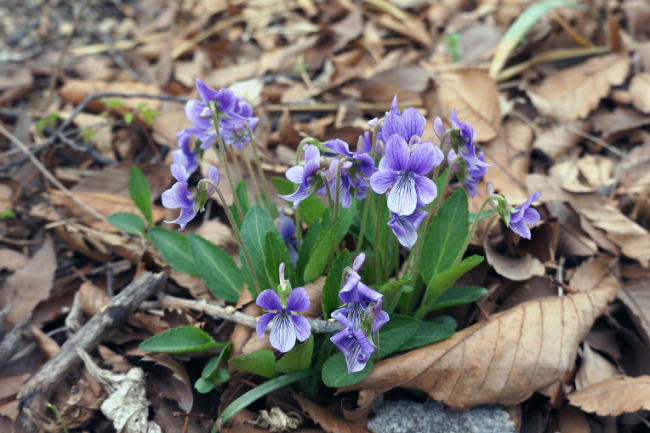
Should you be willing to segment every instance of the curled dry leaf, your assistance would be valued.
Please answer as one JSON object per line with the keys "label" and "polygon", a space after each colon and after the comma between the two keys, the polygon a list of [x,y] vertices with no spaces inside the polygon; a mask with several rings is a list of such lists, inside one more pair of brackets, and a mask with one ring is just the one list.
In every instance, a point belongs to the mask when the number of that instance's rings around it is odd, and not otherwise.
{"label": "curled dry leaf", "polygon": [[364,424],[356,424],[345,420],[299,394],[293,393],[294,398],[297,400],[303,410],[313,419],[314,423],[318,424],[328,433],[371,433]]}
{"label": "curled dry leaf", "polygon": [[545,266],[535,257],[530,254],[526,254],[520,257],[513,257],[504,255],[499,252],[494,244],[492,238],[486,237],[484,245],[487,261],[495,270],[499,274],[513,281],[524,281],[529,279],[534,276],[541,276],[545,274]]}
{"label": "curled dry leaf", "polygon": [[631,413],[636,412],[642,409],[646,410],[650,410],[650,376],[631,377],[619,375],[612,377],[597,384],[571,394],[568,397],[570,404],[580,408],[584,411],[602,416],[617,416],[623,413]]}
{"label": "curled dry leaf", "polygon": [[547,387],[559,379],[573,367],[579,343],[584,339],[596,318],[603,312],[608,303],[615,298],[616,292],[614,288],[608,287],[562,297],[547,297],[526,302],[512,309],[493,315],[489,319],[457,333],[448,340],[426,346],[376,364],[368,377],[359,383],[339,390],[374,389],[383,392],[398,386],[423,390],[433,398],[444,402],[454,408],[467,408],[482,404],[494,404],[513,405],[525,400],[534,392]]}
{"label": "curled dry leaf", "polygon": [[528,90],[528,95],[540,114],[563,120],[571,121],[586,117],[591,111],[597,107],[601,99],[609,94],[612,85],[619,85],[623,83],[628,75],[629,65],[629,58],[627,54],[610,54],[600,57],[595,57],[577,65],[557,72],[551,75],[540,84]]}
{"label": "curled dry leaf", "polygon": [[576,132],[589,133],[592,125],[586,121],[576,121],[570,123],[558,125],[548,129],[538,135],[533,144],[533,148],[538,149],[554,160],[566,154],[573,148],[578,145],[583,138]]}

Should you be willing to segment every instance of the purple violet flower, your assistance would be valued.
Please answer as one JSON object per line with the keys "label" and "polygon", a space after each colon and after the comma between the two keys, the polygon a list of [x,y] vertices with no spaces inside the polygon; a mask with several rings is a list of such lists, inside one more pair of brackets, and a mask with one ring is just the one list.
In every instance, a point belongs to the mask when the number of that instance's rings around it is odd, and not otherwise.
{"label": "purple violet flower", "polygon": [[321,185],[320,178],[315,172],[320,168],[320,153],[318,148],[313,145],[305,146],[305,166],[294,166],[288,169],[285,175],[290,181],[299,185],[297,190],[293,193],[288,195],[278,195],[284,199],[293,202],[293,209],[296,209],[301,201],[305,199],[316,189]]}
{"label": "purple violet flower", "polygon": [[510,212],[510,219],[509,228],[515,233],[526,239],[531,239],[531,232],[528,226],[536,224],[540,221],[540,215],[538,211],[529,207],[533,202],[539,199],[542,194],[538,191],[528,198],[525,203],[515,208],[516,212]]}
{"label": "purple violet flower", "polygon": [[[280,287],[281,294],[286,296],[283,303],[281,296],[272,289],[268,289],[259,294],[256,300],[256,304],[268,311],[260,317],[257,323],[256,331],[259,338],[263,338],[267,326],[271,323],[270,342],[273,347],[283,353],[290,351],[295,345],[296,338],[301,342],[306,340],[311,333],[310,324],[306,318],[295,313],[308,310],[310,303],[306,290],[300,286],[291,290],[290,285],[284,279],[284,262],[280,266]],[[288,297],[284,294],[289,291]]]}
{"label": "purple violet flower", "polygon": [[410,147],[401,135],[393,134],[386,143],[386,153],[379,163],[379,171],[372,175],[370,181],[372,189],[379,194],[384,194],[390,188],[387,198],[388,208],[393,212],[401,216],[412,214],[420,202],[425,205],[433,201],[437,195],[437,189],[433,181],[424,176],[443,161],[444,156],[438,147],[429,142],[422,142],[414,146]]}
{"label": "purple violet flower", "polygon": [[356,257],[351,270],[347,279],[343,285],[339,293],[339,298],[343,303],[358,302],[371,302],[379,300],[382,296],[382,295],[361,282],[361,278],[358,272],[365,261],[365,254],[361,253]]}
{"label": "purple violet flower", "polygon": [[[459,121],[455,107],[451,114],[451,121],[452,127],[456,129],[457,136],[464,146],[458,146],[458,152],[465,161],[469,171],[474,171],[480,167],[488,167],[492,165],[485,163],[484,158],[477,157],[474,142],[476,138],[476,132],[468,121]],[[438,116],[434,121],[434,131],[441,140],[445,131],[442,121]],[[449,133],[446,137],[445,142],[452,142],[452,138]]]}
{"label": "purple violet flower", "polygon": [[[204,184],[196,193],[190,193],[188,189],[188,180],[190,175],[183,164],[175,163],[170,166],[172,175],[178,181],[172,187],[161,194],[161,198],[163,206],[169,209],[181,209],[179,216],[174,220],[164,222],[180,225],[179,231],[183,230],[188,223],[204,208],[208,196],[212,195],[215,191],[213,187],[209,184]],[[219,183],[219,174],[216,167],[210,166],[208,170],[208,179],[217,186]],[[201,188],[205,188],[201,194]],[[197,196],[200,198],[197,203]]]}
{"label": "purple violet flower", "polygon": [[290,260],[295,267],[298,257],[298,243],[296,237],[296,226],[294,220],[288,216],[284,214],[284,210],[280,210],[279,222],[278,224],[280,233],[284,241],[288,251]]}
{"label": "purple violet flower", "polygon": [[252,107],[227,88],[216,90],[210,89],[201,79],[196,79],[195,82],[201,101],[193,100],[188,102],[185,107],[186,117],[194,124],[180,133],[192,134],[201,142],[200,148],[206,150],[213,146],[217,137],[214,127],[210,102],[214,101],[219,119],[219,131],[226,145],[231,144],[241,149],[246,142],[250,140],[243,124],[247,121],[252,132],[260,119],[252,115]]}
{"label": "purple violet flower", "polygon": [[177,134],[178,138],[178,143],[179,149],[175,150],[172,155],[174,163],[180,164],[184,166],[188,176],[192,174],[198,168],[199,164],[196,151],[192,152],[189,144],[191,135],[183,130]]}
{"label": "purple violet flower", "polygon": [[417,231],[421,223],[427,216],[428,212],[420,210],[413,212],[411,215],[401,216],[391,212],[391,218],[388,222],[388,225],[398,239],[401,245],[411,249],[417,240],[418,235]]}
{"label": "purple violet flower", "polygon": [[397,100],[397,96],[395,96],[392,102],[390,111],[386,113],[381,129],[380,137],[385,145],[395,133],[401,137],[410,145],[421,141],[421,137],[424,131],[426,120],[422,114],[415,108],[411,107],[406,108],[402,114],[399,110]]}
{"label": "purple violet flower", "polygon": [[[479,191],[477,185],[487,172],[487,166],[474,164],[474,168],[471,168],[469,163],[465,160],[465,167],[459,169],[458,162],[453,165],[453,170],[461,179],[465,188],[470,196],[473,197],[477,195]],[[448,156],[448,160],[450,164],[457,156],[453,149],[450,149]],[[484,163],[484,153],[480,151],[477,160],[480,162]]]}
{"label": "purple violet flower", "polygon": [[379,331],[382,326],[389,321],[389,314],[381,310],[383,303],[382,295],[362,283],[358,272],[365,259],[365,254],[360,254],[354,261],[352,270],[347,271],[349,275],[339,294],[339,298],[347,305],[333,312],[331,316],[345,328],[329,339],[344,353],[349,374],[363,370],[375,348],[372,342],[372,335]]}
{"label": "purple violet flower", "polygon": [[361,371],[365,368],[366,364],[374,351],[374,347],[365,334],[361,329],[355,329],[347,327],[330,338],[330,339],[344,355],[349,374]]}

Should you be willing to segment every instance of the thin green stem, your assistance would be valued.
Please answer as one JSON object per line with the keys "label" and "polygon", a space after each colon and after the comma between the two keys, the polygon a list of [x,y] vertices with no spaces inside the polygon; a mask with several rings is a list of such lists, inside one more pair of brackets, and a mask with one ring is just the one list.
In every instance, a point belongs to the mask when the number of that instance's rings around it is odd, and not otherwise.
{"label": "thin green stem", "polygon": [[482,204],[474,219],[464,243],[457,256],[452,266],[458,264],[461,260],[464,255],[474,233],[480,220],[480,217],[486,206],[492,199],[497,199],[502,197],[498,194],[492,194],[487,197]]}
{"label": "thin green stem", "polygon": [[[211,102],[212,118],[216,133],[218,152],[221,164],[222,164],[225,170],[232,193],[234,203],[241,220],[243,220],[244,216],[241,206],[237,197],[235,187],[230,170],[225,149],[225,144],[219,130],[219,119],[217,113],[217,108],[214,102]],[[224,206],[228,205],[224,200]]]}
{"label": "thin green stem", "polygon": [[385,266],[383,266],[383,274],[384,280],[388,280],[390,269],[391,267],[388,261],[389,255],[389,244],[392,244],[390,236],[391,228],[386,223],[386,233],[384,245],[384,262]]}
{"label": "thin green stem", "polygon": [[56,416],[59,422],[61,423],[64,433],[69,433],[67,426],[63,417],[55,405],[49,402],[46,402],[46,406],[55,413]]}
{"label": "thin green stem", "polygon": [[[370,194],[368,194],[364,201],[364,207],[362,212],[362,216],[359,235],[356,246],[354,256],[358,255],[361,250],[365,233],[365,227],[367,222],[367,218],[369,210],[370,200]],[[384,119],[382,117],[375,125],[373,129],[372,145],[371,156],[374,162],[376,157],[377,137],[379,128],[383,122]]]}
{"label": "thin green stem", "polygon": [[253,185],[254,193],[256,200],[261,204],[264,200],[258,183],[251,163],[249,157],[244,157],[245,163],[250,177]]}
{"label": "thin green stem", "polygon": [[253,150],[257,165],[260,178],[264,191],[265,197],[264,197],[268,207],[269,213],[273,219],[276,217],[271,200],[267,181],[262,168],[261,162],[257,148],[255,140],[249,126],[247,122],[245,122],[245,127],[248,135],[250,139],[251,146]]}
{"label": "thin green stem", "polygon": [[296,161],[295,165],[299,165],[300,163],[300,158],[304,144],[314,140],[314,139],[310,137],[306,137],[301,140],[298,145],[296,156]]}
{"label": "thin green stem", "polygon": [[235,170],[239,179],[239,180],[243,180],[243,178],[241,170],[238,161],[237,155],[235,149],[235,147],[231,145],[232,146],[228,146]]}
{"label": "thin green stem", "polygon": [[377,228],[381,226],[381,218],[383,207],[384,200],[379,200],[379,203],[377,207],[377,212],[376,223],[377,227],[375,230],[375,236],[373,248],[373,251],[375,255],[375,275],[376,281],[374,282],[379,282],[381,278],[381,261],[380,252],[378,249],[380,241],[380,232],[382,231]]}
{"label": "thin green stem", "polygon": [[340,198],[341,176],[341,167],[343,163],[344,160],[341,160],[338,162],[337,169],[335,187],[335,217],[333,218],[337,218],[338,216],[339,209],[340,205]]}
{"label": "thin green stem", "polygon": [[333,200],[330,189],[328,180],[325,174],[322,170],[319,170],[318,173],[320,176],[325,186],[328,198],[328,202],[330,211],[330,222],[333,222],[335,218],[335,213]]}
{"label": "thin green stem", "polygon": [[223,194],[217,185],[211,182],[210,183],[215,189],[222,203],[222,205],[226,214],[238,244],[243,254],[250,273],[252,277],[257,297],[261,292],[261,288],[255,272],[248,252],[245,246],[240,232],[233,216]]}

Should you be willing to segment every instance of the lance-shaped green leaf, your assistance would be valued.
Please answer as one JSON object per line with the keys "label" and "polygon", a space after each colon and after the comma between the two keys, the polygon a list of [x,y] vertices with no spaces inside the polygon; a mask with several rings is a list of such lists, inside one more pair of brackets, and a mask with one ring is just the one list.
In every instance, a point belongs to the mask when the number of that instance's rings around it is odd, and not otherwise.
{"label": "lance-shaped green leaf", "polygon": [[294,288],[297,282],[287,248],[282,237],[273,231],[271,231],[266,234],[265,241],[265,262],[267,278],[276,285],[279,283],[279,266],[281,263],[285,263],[285,279],[291,282]]}
{"label": "lance-shaped green leaf", "polygon": [[141,217],[135,214],[127,212],[120,212],[107,216],[106,218],[109,223],[119,230],[132,235],[136,235],[144,233],[146,223]]}
{"label": "lance-shaped green leaf", "polygon": [[[268,277],[266,262],[271,259],[265,256],[265,241],[267,233],[271,231],[280,236],[279,232],[268,213],[258,206],[253,206],[248,212],[242,225],[241,232],[242,239],[252,263],[253,268],[259,282],[262,291],[266,289],[273,288],[277,285],[277,270],[273,279]],[[239,251],[242,265],[242,270],[246,282],[250,290],[254,290],[254,284],[249,270],[244,257],[243,252]]]}
{"label": "lance-shaped green leaf", "polygon": [[340,219],[329,224],[326,229],[320,231],[319,235],[315,242],[304,270],[303,277],[305,284],[312,282],[324,274],[325,269],[329,261],[331,255],[337,243],[337,233],[340,223]]}
{"label": "lance-shaped green leaf", "polygon": [[268,349],[261,349],[254,352],[249,353],[232,358],[228,361],[228,364],[236,368],[269,378],[277,377],[276,368],[276,362],[275,357],[272,351]]}
{"label": "lance-shaped green leaf", "polygon": [[379,352],[382,359],[397,351],[407,341],[417,332],[422,322],[412,317],[402,315],[392,314],[389,321],[379,330]]}
{"label": "lance-shaped green leaf", "polygon": [[244,283],[242,273],[230,256],[224,250],[205,239],[199,236],[190,233],[188,236],[191,254],[199,274],[204,281],[211,292],[216,296],[228,302],[237,302]]}
{"label": "lance-shaped green leaf", "polygon": [[314,345],[314,340],[313,335],[310,335],[308,339],[304,342],[296,345],[293,349],[281,357],[276,364],[276,370],[281,373],[286,373],[286,374],[308,369],[311,363]]}
{"label": "lance-shaped green leaf", "polygon": [[129,181],[129,191],[131,198],[136,206],[142,213],[150,224],[150,225],[154,225],[152,214],[151,192],[146,178],[138,167],[134,165],[131,169]]}
{"label": "lance-shaped green leaf", "polygon": [[433,310],[442,309],[473,302],[488,293],[487,290],[481,287],[465,286],[459,286],[457,287],[452,287],[446,290],[434,303],[430,309]]}
{"label": "lance-shaped green leaf", "polygon": [[187,237],[179,232],[160,227],[150,227],[148,233],[154,245],[163,255],[166,261],[177,271],[192,275],[199,275],[192,256],[190,252],[189,241]]}
{"label": "lance-shaped green leaf", "polygon": [[216,342],[211,336],[204,331],[198,328],[190,326],[182,326],[184,327],[173,328],[156,335],[142,342],[139,346],[141,350],[153,352],[166,353],[185,353],[196,352],[226,345],[227,343]]}
{"label": "lance-shaped green leaf", "polygon": [[425,236],[419,266],[419,272],[425,282],[430,281],[433,276],[446,270],[452,266],[454,261],[463,245],[469,231],[468,220],[469,216],[467,194],[462,188],[455,191],[442,205],[433,218],[432,222]]}
{"label": "lance-shaped green leaf", "polygon": [[415,333],[399,347],[399,351],[405,351],[410,350],[450,338],[455,332],[453,328],[440,324],[429,322],[419,322],[419,326]]}
{"label": "lance-shaped green leaf", "polygon": [[338,296],[342,286],[344,269],[352,266],[350,252],[346,249],[338,255],[329,271],[324,283],[322,295],[322,305],[323,315],[325,318],[329,318],[332,312],[336,310],[340,304],[340,300]]}

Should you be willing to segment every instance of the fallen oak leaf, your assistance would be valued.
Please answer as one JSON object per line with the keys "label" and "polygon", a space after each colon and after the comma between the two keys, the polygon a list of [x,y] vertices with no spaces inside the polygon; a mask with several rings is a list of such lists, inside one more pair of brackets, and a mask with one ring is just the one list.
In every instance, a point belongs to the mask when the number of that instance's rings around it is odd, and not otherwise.
{"label": "fallen oak leaf", "polygon": [[631,413],[636,412],[642,409],[650,410],[650,376],[646,375],[637,377],[632,377],[617,375],[584,389],[580,390],[568,395],[568,398],[571,405],[581,408],[584,412],[594,413],[600,416],[617,416],[623,413]]}
{"label": "fallen oak leaf", "polygon": [[444,402],[454,408],[467,408],[482,404],[494,404],[513,405],[525,400],[537,390],[544,389],[559,379],[573,367],[579,344],[586,336],[594,321],[616,296],[616,287],[608,286],[587,292],[558,297],[540,298],[523,303],[509,310],[493,315],[489,319],[457,333],[448,340],[426,346],[376,364],[367,378],[358,383],[338,390],[376,389],[379,394],[395,387],[416,388],[425,391],[433,398]]}

